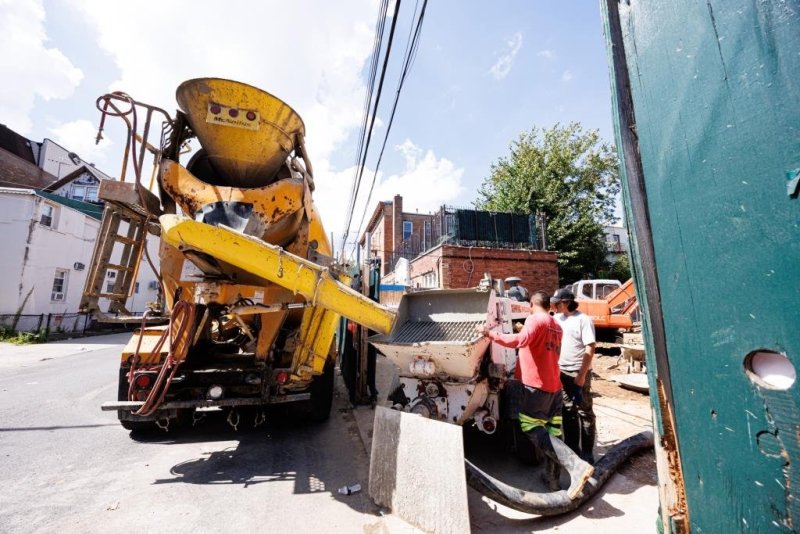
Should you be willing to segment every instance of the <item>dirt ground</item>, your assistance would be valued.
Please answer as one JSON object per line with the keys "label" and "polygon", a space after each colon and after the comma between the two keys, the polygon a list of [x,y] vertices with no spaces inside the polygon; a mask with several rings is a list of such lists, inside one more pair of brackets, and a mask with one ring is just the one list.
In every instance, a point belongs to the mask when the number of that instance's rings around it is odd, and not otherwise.
{"label": "dirt ground", "polygon": [[[647,394],[644,394],[621,387],[619,384],[611,380],[613,376],[628,374],[628,364],[620,355],[600,353],[593,359],[593,375],[592,390],[604,397],[642,403],[649,406],[649,398]],[[604,352],[613,352],[607,350]]]}
{"label": "dirt ground", "polygon": [[[598,354],[594,360],[592,389],[598,428],[598,448],[605,449],[604,445],[626,437],[631,434],[651,426],[651,414],[649,395],[623,388],[612,380],[614,376],[628,374],[628,363],[618,355]],[[635,456],[623,464],[619,470],[624,476],[640,484],[653,485],[657,484],[655,458],[652,452]]]}

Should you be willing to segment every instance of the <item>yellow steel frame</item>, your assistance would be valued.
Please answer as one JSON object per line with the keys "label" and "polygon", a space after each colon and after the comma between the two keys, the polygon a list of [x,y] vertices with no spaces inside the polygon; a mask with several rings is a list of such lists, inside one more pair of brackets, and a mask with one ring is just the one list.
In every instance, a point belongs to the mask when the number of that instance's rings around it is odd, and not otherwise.
{"label": "yellow steel frame", "polygon": [[329,269],[294,255],[277,246],[223,227],[216,227],[175,215],[162,215],[160,219],[163,241],[181,250],[193,250],[203,252],[231,265],[288,289],[304,297],[312,307],[304,315],[300,332],[300,343],[294,354],[294,368],[300,376],[321,372],[327,359],[339,314],[380,333],[389,334],[395,319],[395,312],[374,302],[335,279]]}

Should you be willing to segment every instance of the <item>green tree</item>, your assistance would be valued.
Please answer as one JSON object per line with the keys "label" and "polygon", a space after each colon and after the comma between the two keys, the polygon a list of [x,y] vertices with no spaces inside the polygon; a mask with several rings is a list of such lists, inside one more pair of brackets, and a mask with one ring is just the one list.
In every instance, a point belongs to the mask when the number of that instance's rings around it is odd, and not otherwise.
{"label": "green tree", "polygon": [[615,222],[614,209],[619,191],[618,162],[614,148],[601,140],[596,130],[585,131],[578,122],[564,126],[558,124],[548,129],[534,128],[521,134],[510,146],[510,154],[497,160],[492,166],[490,175],[481,186],[476,204],[479,209],[527,214],[532,213],[543,213],[547,220],[548,249],[559,252],[559,266],[561,283],[572,282],[590,273],[594,274],[606,267],[606,247],[603,226]]}
{"label": "green tree", "polygon": [[627,253],[619,256],[611,265],[609,271],[609,277],[624,282],[632,277],[628,255]]}

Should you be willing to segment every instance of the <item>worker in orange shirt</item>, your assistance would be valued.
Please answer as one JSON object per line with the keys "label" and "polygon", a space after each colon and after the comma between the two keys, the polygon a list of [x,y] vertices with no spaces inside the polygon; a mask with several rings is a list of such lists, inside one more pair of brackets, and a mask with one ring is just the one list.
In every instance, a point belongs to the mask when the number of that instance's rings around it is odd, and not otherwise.
{"label": "worker in orange shirt", "polygon": [[[561,412],[562,400],[559,361],[562,332],[560,327],[549,313],[550,297],[546,292],[538,291],[531,296],[532,315],[528,316],[521,331],[513,334],[501,334],[484,327],[481,332],[493,341],[505,347],[519,349],[518,364],[519,373],[524,389],[519,418],[522,431],[543,453],[550,464],[546,469],[546,473],[557,477],[559,465],[564,467],[570,475],[570,485],[567,491],[570,499],[578,497],[587,481],[591,478],[594,470],[592,466],[578,457],[557,437],[561,435]],[[550,490],[558,490],[558,480],[549,478]]]}

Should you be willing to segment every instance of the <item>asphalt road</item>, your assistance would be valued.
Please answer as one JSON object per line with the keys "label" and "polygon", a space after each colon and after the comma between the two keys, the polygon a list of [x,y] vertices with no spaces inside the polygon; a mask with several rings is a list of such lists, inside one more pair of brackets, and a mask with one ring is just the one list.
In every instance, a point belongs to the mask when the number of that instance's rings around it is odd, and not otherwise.
{"label": "asphalt road", "polygon": [[342,409],[344,400],[337,396],[329,422],[308,426],[276,418],[253,430],[251,421],[244,421],[236,432],[220,417],[209,417],[194,428],[175,432],[153,434],[135,439],[118,424],[115,412],[101,412],[100,404],[115,399],[119,349],[129,335],[122,334],[19,347],[0,342],[0,532],[343,532],[385,532],[383,519],[365,491],[349,496],[338,495],[337,488],[349,484],[367,485],[368,463],[352,414]]}

